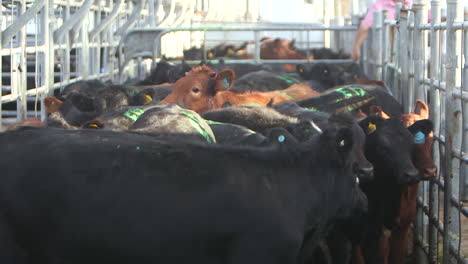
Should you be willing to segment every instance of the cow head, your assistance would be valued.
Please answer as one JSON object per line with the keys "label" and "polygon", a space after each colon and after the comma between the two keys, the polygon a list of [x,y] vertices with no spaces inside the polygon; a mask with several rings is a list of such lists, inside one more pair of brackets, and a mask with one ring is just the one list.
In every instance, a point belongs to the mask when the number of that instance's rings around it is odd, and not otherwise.
{"label": "cow head", "polygon": [[[353,149],[356,143],[354,134],[351,128],[344,127],[331,127],[324,130],[320,137],[319,149],[324,150],[320,155],[320,166],[336,168],[333,170],[329,170],[323,174],[328,177],[325,190],[333,186],[333,193],[330,193],[334,203],[339,203],[348,206],[340,208],[337,212],[329,212],[337,219],[346,219],[364,214],[367,210],[367,198],[363,193],[359,186],[359,180],[356,176],[353,170],[354,162],[355,158]],[[336,179],[333,183],[328,180],[333,177]],[[336,173],[337,175],[332,176],[331,173]]]}
{"label": "cow head", "polygon": [[333,64],[321,63],[316,63],[312,64],[304,65],[299,63],[296,67],[297,73],[305,80],[311,80],[315,81],[319,83],[323,90],[329,89],[336,86],[345,84],[344,76],[344,72],[343,68],[341,68]]}
{"label": "cow head", "polygon": [[353,171],[360,180],[367,181],[371,180],[373,177],[373,166],[365,156],[364,152],[365,142],[366,137],[364,133],[355,120],[348,114],[334,114],[328,119],[329,125],[340,127],[346,127],[351,130],[354,144],[352,149],[353,155]]}
{"label": "cow head", "polygon": [[232,87],[235,77],[235,72],[230,69],[223,70],[216,74],[210,67],[203,65],[201,66],[195,67],[183,77],[175,83],[171,93],[164,99],[159,104],[179,104],[185,108],[193,110],[200,113],[210,110],[213,106],[213,98],[221,91],[225,91]]}
{"label": "cow head", "polygon": [[[408,114],[403,114],[399,117],[403,123],[413,135],[414,139],[414,147],[412,156],[414,164],[418,170],[422,179],[425,180],[435,177],[437,173],[437,169],[433,160],[432,155],[433,133],[433,125],[429,119],[429,108],[425,102],[417,99],[413,112]],[[370,113],[377,115],[383,118],[391,118],[379,106],[370,106]]]}
{"label": "cow head", "polygon": [[360,126],[366,134],[365,153],[368,160],[373,163],[375,175],[375,181],[384,184],[395,184],[404,185],[416,183],[420,180],[419,174],[412,161],[413,145],[414,137],[404,126],[400,120],[392,118],[388,119],[384,119],[378,116],[369,116],[360,122]]}

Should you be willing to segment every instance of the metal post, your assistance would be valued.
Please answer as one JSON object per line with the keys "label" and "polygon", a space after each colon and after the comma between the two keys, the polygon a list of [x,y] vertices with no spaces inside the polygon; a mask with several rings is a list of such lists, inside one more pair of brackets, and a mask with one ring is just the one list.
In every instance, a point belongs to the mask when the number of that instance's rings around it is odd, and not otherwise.
{"label": "metal post", "polygon": [[85,16],[82,21],[81,30],[81,39],[82,43],[79,62],[80,74],[83,78],[87,78],[89,74],[90,63],[89,58],[89,53],[90,55],[89,48],[88,30],[89,24],[88,18],[89,17]]}
{"label": "metal post", "polygon": [[374,11],[373,16],[374,21],[372,29],[373,33],[372,37],[373,39],[373,48],[371,52],[373,60],[372,62],[374,71],[373,76],[374,79],[380,79],[382,75],[382,65],[383,63],[381,50],[383,49],[383,34],[382,30],[383,26],[383,13],[380,9],[379,11]]}
{"label": "metal post", "polygon": [[[440,114],[441,110],[440,97],[440,91],[436,87],[438,80],[440,80],[439,67],[440,62],[439,43],[439,32],[435,30],[434,25],[440,23],[440,0],[431,0],[431,14],[430,47],[431,51],[430,60],[430,76],[431,80],[430,95],[430,119],[433,121],[434,127],[433,131],[434,137],[440,138],[440,128],[441,122]],[[429,241],[429,264],[435,264],[438,260],[438,237],[439,202],[439,187],[435,181],[431,181],[429,184],[429,227],[428,231]],[[436,165],[440,168],[440,142],[434,140],[433,145],[433,159]]]}
{"label": "metal post", "polygon": [[401,70],[400,89],[400,98],[398,98],[404,107],[407,111],[409,102],[408,101],[409,75],[409,71],[408,40],[408,27],[407,29],[408,21],[407,22],[408,14],[408,10],[402,9],[400,13],[399,27],[399,32],[400,36],[399,40],[399,52],[400,50],[399,59],[399,65]]}
{"label": "metal post", "polygon": [[[3,123],[2,102],[2,89],[3,85],[2,80],[4,78],[0,78],[0,127],[0,131],[3,131]],[[3,14],[4,13],[0,12],[0,29],[2,29],[3,19]],[[2,41],[2,34],[0,34],[0,50],[4,49],[3,48]],[[0,77],[4,74],[3,73],[1,65],[0,66]],[[0,0],[0,5],[2,4],[2,0]],[[1,55],[0,57],[0,63],[1,61]]]}
{"label": "metal post", "polygon": [[[399,24],[397,24],[393,27],[393,29],[394,39],[392,43],[392,61],[395,66],[394,76],[392,76],[393,78],[394,91],[394,95],[401,103],[401,91],[400,74],[397,69],[399,68],[400,63],[399,61],[401,52],[399,48],[400,38]],[[400,19],[401,10],[403,6],[401,2],[397,2],[395,6],[395,19],[397,23],[399,23]]]}
{"label": "metal post", "polygon": [[[425,0],[417,0],[413,3],[414,17],[414,27],[413,34],[414,38],[413,45],[414,74],[415,99],[419,99],[424,100],[426,96],[424,93],[425,90],[423,85],[421,85],[424,75],[424,31],[420,29],[420,25],[426,23],[427,19],[427,9],[425,9]],[[410,102],[410,105],[414,104],[414,102]]]}
{"label": "metal post", "polygon": [[[463,79],[463,88],[462,86],[463,91],[468,92],[468,29],[462,32],[463,36],[464,50],[463,52],[464,56]],[[463,186],[462,191],[462,196],[464,201],[468,201],[468,175],[467,177],[468,169],[468,165],[465,161],[462,166],[462,173],[461,186]],[[464,129],[463,152],[468,154],[468,131]],[[464,103],[464,118],[468,117],[468,103],[466,100]],[[468,122],[465,118],[464,128],[468,128]],[[468,13],[465,13],[464,21],[468,21]]]}
{"label": "metal post", "polygon": [[408,28],[407,52],[408,60],[408,75],[407,96],[407,100],[404,106],[404,112],[411,112],[413,102],[415,102],[415,98],[414,71],[414,62],[413,53],[414,33],[415,31],[413,26],[414,24],[414,16],[410,9],[408,15],[408,20],[407,24]]}
{"label": "metal post", "polygon": [[387,16],[387,12],[385,9],[382,14],[382,35],[381,42],[383,46],[382,45],[381,56],[382,61],[381,76],[381,80],[385,82],[387,78],[387,67],[389,59],[388,58],[390,44],[389,31],[389,27],[385,22]]}
{"label": "metal post", "polygon": [[255,31],[254,34],[255,48],[254,59],[256,62],[258,64],[261,58],[260,57],[260,44],[261,46],[260,39],[260,33],[259,31]]}
{"label": "metal post", "polygon": [[[412,84],[414,99],[425,99],[425,95],[424,93],[425,89],[422,83],[424,76],[424,50],[425,48],[423,38],[424,31],[420,29],[420,25],[426,22],[427,18],[423,12],[427,12],[424,8],[424,0],[416,0],[413,4],[414,17],[413,42],[413,47],[412,48],[413,52],[412,56],[414,71],[413,86]],[[417,216],[414,221],[415,229],[415,242],[419,239],[421,240],[421,246],[422,246],[424,239],[424,214],[420,205],[417,208]],[[424,253],[421,247],[415,247],[416,256],[419,263],[424,263]],[[424,203],[425,199],[424,198],[424,181],[419,186],[418,191],[418,195]],[[408,102],[411,109],[415,102],[414,100]]]}
{"label": "metal post", "polygon": [[[26,95],[27,87],[26,78],[27,74],[26,61],[26,56],[25,52],[26,48],[26,33],[25,26],[22,26],[20,31],[17,33],[18,39],[18,46],[20,49],[20,53],[14,56],[19,60],[15,62],[16,74],[17,81],[16,84],[18,85],[17,89],[18,93],[17,104],[17,113],[18,121],[27,119],[27,100]],[[22,16],[26,10],[26,0],[21,0],[19,4],[19,11],[18,17]]]}
{"label": "metal post", "polygon": [[454,157],[454,151],[458,149],[457,153],[461,150],[462,136],[462,112],[461,99],[453,96],[458,93],[455,89],[460,76],[457,70],[457,56],[461,50],[460,44],[461,40],[460,32],[457,32],[453,27],[454,22],[462,20],[463,9],[457,0],[447,0],[447,26],[446,61],[445,65],[446,71],[446,81],[445,116],[446,120],[445,151],[445,166],[446,172],[444,175],[444,221],[443,247],[443,264],[455,263],[455,259],[450,252],[450,246],[458,248],[460,238],[459,225],[459,212],[451,205],[451,198],[459,196],[460,161]]}

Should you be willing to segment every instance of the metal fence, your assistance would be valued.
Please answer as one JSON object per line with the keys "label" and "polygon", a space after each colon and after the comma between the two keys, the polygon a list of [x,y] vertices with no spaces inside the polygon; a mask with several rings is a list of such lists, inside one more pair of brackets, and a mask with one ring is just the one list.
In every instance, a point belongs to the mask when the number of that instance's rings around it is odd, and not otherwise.
{"label": "metal fence", "polygon": [[[468,151],[468,17],[463,18],[463,1],[446,0],[446,16],[441,17],[441,1],[435,0],[428,1],[416,0],[410,10],[403,9],[397,5],[396,20],[386,20],[384,11],[377,11],[374,15],[374,23],[369,39],[364,47],[363,64],[367,73],[375,78],[384,80],[393,90],[394,94],[403,104],[406,111],[410,111],[416,99],[423,99],[430,104],[430,116],[434,123],[434,142],[433,155],[439,171],[438,178],[420,185],[418,201],[418,214],[415,223],[415,234],[419,263],[437,263],[442,256],[442,263],[468,263],[461,249],[463,235],[461,223],[468,217],[468,208],[463,205],[462,200],[468,197],[467,187]],[[430,22],[428,22],[428,8],[430,8]]]}
{"label": "metal fence", "polygon": [[[129,1],[119,0],[115,1],[101,0],[69,1],[55,0],[15,1],[1,1],[0,26],[1,30],[0,41],[0,49],[2,61],[0,85],[2,89],[0,105],[0,128],[5,123],[23,120],[29,116],[33,115],[45,117],[44,109],[41,98],[50,94],[55,89],[80,79],[91,78],[112,79],[118,68],[114,54],[121,35],[114,33],[121,31],[125,32],[131,24],[140,23],[147,17],[147,12],[141,9],[141,1]],[[42,112],[32,111],[40,108]]]}

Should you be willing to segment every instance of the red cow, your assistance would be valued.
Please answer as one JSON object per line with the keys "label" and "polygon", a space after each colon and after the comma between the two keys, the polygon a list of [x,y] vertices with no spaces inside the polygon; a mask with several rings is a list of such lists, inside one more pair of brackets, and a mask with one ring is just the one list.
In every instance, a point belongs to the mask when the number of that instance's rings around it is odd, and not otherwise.
{"label": "red cow", "polygon": [[[266,38],[262,40],[260,50],[260,58],[270,60],[303,60],[308,58],[299,53],[294,46],[294,41],[284,39],[276,38],[277,39],[270,38]],[[295,65],[289,64],[285,64],[283,69],[287,72],[294,72],[296,69]],[[309,59],[313,59],[313,56],[310,56]]]}
{"label": "red cow", "polygon": [[320,94],[304,84],[294,84],[284,90],[267,92],[254,92],[236,93],[229,90],[232,86],[235,78],[235,72],[230,69],[223,70],[216,74],[210,67],[205,65],[195,67],[184,77],[178,80],[174,85],[172,92],[164,99],[159,104],[171,104],[176,103],[180,104],[185,108],[193,110],[199,113],[214,109],[218,109],[226,105],[256,105],[265,106],[271,103],[275,104],[290,101],[296,101]]}

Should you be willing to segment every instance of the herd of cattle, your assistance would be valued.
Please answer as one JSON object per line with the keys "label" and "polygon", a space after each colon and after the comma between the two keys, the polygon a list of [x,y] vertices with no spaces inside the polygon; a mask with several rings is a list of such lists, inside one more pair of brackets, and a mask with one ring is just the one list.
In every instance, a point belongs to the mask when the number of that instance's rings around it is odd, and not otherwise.
{"label": "herd of cattle", "polygon": [[0,263],[113,263],[270,263],[404,263],[407,252],[407,236],[416,211],[416,193],[419,181],[435,177],[437,172],[432,157],[432,125],[427,104],[418,99],[412,113],[404,114],[401,106],[380,82],[366,79],[358,64],[315,63],[295,66],[296,72],[284,72],[285,68],[267,65],[231,64],[175,65],[161,60],[146,79],[138,83],[119,85],[106,84],[96,80],[79,81],[66,87],[58,94],[43,99],[49,113],[46,122],[30,120],[16,124],[0,134],[2,179],[0,186]]}

